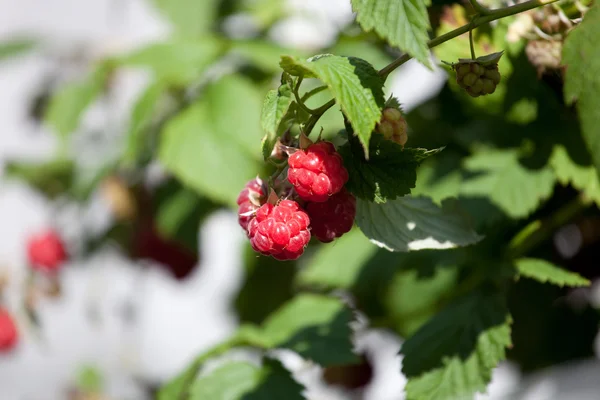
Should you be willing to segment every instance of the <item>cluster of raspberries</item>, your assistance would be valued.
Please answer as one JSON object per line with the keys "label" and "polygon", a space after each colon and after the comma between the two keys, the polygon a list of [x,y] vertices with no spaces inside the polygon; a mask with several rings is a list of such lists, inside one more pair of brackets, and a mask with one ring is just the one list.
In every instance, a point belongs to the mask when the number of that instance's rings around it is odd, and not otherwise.
{"label": "cluster of raspberries", "polygon": [[254,250],[265,255],[269,255],[279,260],[293,260],[298,258],[304,251],[312,236],[322,242],[330,242],[348,232],[352,227],[356,212],[356,201],[353,195],[346,191],[344,186],[348,179],[348,173],[343,164],[342,158],[337,152],[333,144],[326,141],[320,141],[310,145],[305,149],[296,149],[288,158],[287,180],[293,189],[285,198],[267,201],[267,188],[259,178],[249,181],[237,199],[239,224],[246,231]]}

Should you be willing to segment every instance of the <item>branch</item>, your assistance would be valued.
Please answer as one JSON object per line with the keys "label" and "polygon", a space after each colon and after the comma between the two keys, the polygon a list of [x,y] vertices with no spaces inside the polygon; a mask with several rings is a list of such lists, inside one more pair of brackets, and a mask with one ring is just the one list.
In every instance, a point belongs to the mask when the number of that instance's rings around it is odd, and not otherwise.
{"label": "branch", "polygon": [[[468,23],[452,31],[435,38],[427,42],[430,49],[461,35],[469,31],[489,22],[516,14],[559,1],[560,0],[529,0],[529,1],[508,7],[494,10],[487,10],[490,12],[485,15],[477,15]],[[314,111],[306,126],[306,134],[308,135],[318,120],[329,108],[335,104],[334,98]],[[377,73],[385,80],[391,72],[412,58],[409,54],[404,54],[383,68]],[[477,0],[471,0],[473,3]]]}
{"label": "branch", "polygon": [[[460,27],[452,31],[428,41],[428,46],[430,49],[467,32],[489,22],[526,11],[559,1],[560,0],[531,0],[526,2],[500,9],[494,10],[490,10],[489,14],[481,16],[475,16],[471,22]],[[379,71],[379,75],[385,79],[389,74],[401,65],[413,58],[409,54],[404,54]]]}
{"label": "branch", "polygon": [[480,15],[487,15],[492,13],[493,11],[482,5],[476,0],[469,0],[476,13]]}

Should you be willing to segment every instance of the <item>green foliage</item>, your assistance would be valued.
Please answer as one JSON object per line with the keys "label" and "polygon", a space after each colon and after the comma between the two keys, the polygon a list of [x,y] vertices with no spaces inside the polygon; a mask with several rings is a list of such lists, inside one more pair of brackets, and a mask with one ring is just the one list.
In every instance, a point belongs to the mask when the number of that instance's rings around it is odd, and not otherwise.
{"label": "green foliage", "polygon": [[365,31],[373,30],[392,45],[398,47],[412,56],[425,65],[431,67],[427,42],[430,25],[427,10],[430,1],[424,0],[352,0],[353,9],[357,14],[357,21]]}
{"label": "green foliage", "polygon": [[396,143],[384,139],[383,135],[377,134],[371,138],[369,149],[370,158],[366,160],[361,147],[354,144],[351,137],[348,144],[339,149],[350,177],[347,187],[358,198],[378,203],[382,203],[410,193],[411,189],[415,187],[416,177],[416,169],[422,161],[442,150],[440,149],[428,150],[420,148],[404,148]]}
{"label": "green foliage", "polygon": [[549,163],[553,170],[557,180],[563,185],[571,185],[586,195],[588,199],[593,201],[600,206],[600,181],[597,171],[593,165],[581,165],[572,160],[564,146],[556,145],[553,150]]}
{"label": "green foliage", "polygon": [[[204,97],[169,121],[161,134],[159,149],[159,158],[164,165],[184,182],[215,201],[227,204],[234,204],[241,187],[260,172],[258,164],[250,154],[251,147],[258,148],[261,135],[258,118],[260,111],[260,101],[250,84],[235,76],[221,78],[208,89]],[[240,92],[246,91],[247,97],[237,97]],[[235,107],[235,101],[243,103],[243,107]],[[234,118],[230,117],[233,112],[239,115]],[[238,132],[244,132],[243,136],[238,137]]]}
{"label": "green foliage", "polygon": [[289,126],[284,121],[286,114],[292,103],[292,91],[288,83],[282,84],[278,89],[273,89],[267,93],[263,106],[261,116],[261,124],[265,134],[262,141],[262,152],[265,160],[270,156],[277,139]]}
{"label": "green foliage", "polygon": [[452,290],[456,287],[458,275],[458,268],[437,262],[431,275],[424,276],[419,270],[427,265],[425,259],[421,260],[417,259],[412,270],[400,270],[393,278],[384,297],[384,301],[395,327],[402,336],[409,337],[420,327],[439,311],[440,305],[444,299],[452,295]]}
{"label": "green foliage", "polygon": [[357,200],[357,207],[356,224],[373,243],[388,250],[405,252],[413,250],[432,249],[445,249],[469,245],[477,242],[483,238],[473,230],[455,201],[449,199],[444,201],[440,207],[433,203],[430,198],[405,196],[382,204],[374,203],[362,200]]}
{"label": "green foliage", "polygon": [[295,381],[279,361],[266,359],[265,364],[261,367],[245,362],[231,362],[196,380],[190,388],[189,400],[201,400],[205,399],[224,400],[275,400],[284,398],[292,400],[300,400],[305,399],[302,395],[303,386]]}
{"label": "green foliage", "polygon": [[503,296],[499,293],[481,290],[458,299],[430,320],[403,344],[401,352],[404,356],[402,369],[409,379],[406,389],[407,399],[454,399],[459,400],[470,398],[476,391],[484,391],[491,378],[491,371],[505,356],[505,348],[511,345],[510,330],[511,319],[508,313]]}
{"label": "green foliage", "polygon": [[184,37],[194,36],[198,36],[207,32],[214,26],[220,1],[214,0],[204,0],[200,1],[194,0],[151,0],[154,4],[166,17],[170,19],[177,34]]}
{"label": "green foliage", "polygon": [[81,391],[88,393],[101,393],[103,386],[103,378],[101,372],[96,368],[92,366],[84,366],[79,369],[77,377],[77,388]]}
{"label": "green foliage", "polygon": [[155,120],[158,105],[165,90],[164,86],[159,83],[154,83],[147,87],[141,94],[137,100],[132,110],[129,126],[126,136],[126,141],[123,162],[129,164],[134,164],[143,156],[145,151],[152,151],[149,147],[150,137],[146,134]]}
{"label": "green foliage", "polygon": [[598,54],[597,39],[600,34],[600,7],[596,5],[587,12],[582,23],[569,34],[565,42],[563,50],[563,64],[567,66],[564,91],[565,101],[571,103],[577,100],[576,104],[582,126],[582,132],[594,161],[596,167],[600,172],[600,103],[598,95],[600,91],[600,58]]}
{"label": "green foliage", "polygon": [[352,351],[352,344],[349,339],[351,331],[349,325],[353,318],[352,313],[340,300],[320,295],[300,294],[293,299],[272,315],[264,322],[261,335],[271,347],[281,347],[293,350],[303,357],[314,361],[324,366],[353,363],[358,361],[357,357]]}
{"label": "green foliage", "polygon": [[571,286],[575,287],[580,286],[589,286],[590,282],[576,273],[567,271],[544,260],[529,258],[523,258],[515,261],[515,265],[518,273],[521,276],[531,278],[543,283],[549,283],[560,286]]}
{"label": "green foliage", "polygon": [[144,67],[152,71],[158,81],[169,84],[183,86],[190,84],[199,79],[209,66],[217,60],[225,51],[224,43],[219,39],[212,37],[203,37],[199,39],[184,39],[152,44],[122,58],[119,63],[124,66]]}
{"label": "green foliage", "polygon": [[519,161],[519,153],[514,150],[495,150],[493,151],[482,151],[465,160],[465,167],[469,170],[483,173],[463,182],[461,186],[461,193],[469,195],[477,195],[487,197],[505,213],[513,218],[519,218],[526,217],[538,207],[541,202],[549,198],[554,188],[555,178],[550,168],[546,166],[538,169],[529,169]]}
{"label": "green foliage", "polygon": [[58,92],[53,95],[48,106],[45,117],[46,122],[59,133],[63,139],[78,128],[83,113],[86,109],[102,92],[105,86],[111,68],[107,65],[100,65],[98,68],[82,80],[70,83],[60,88]]}
{"label": "green foliage", "polygon": [[20,38],[22,39],[13,39],[1,42],[0,43],[0,62],[8,59],[22,54],[32,49],[36,46],[36,42],[30,39]]}
{"label": "green foliage", "polygon": [[280,64],[283,70],[294,76],[314,77],[319,79],[326,84],[352,126],[364,149],[366,158],[369,157],[368,147],[371,134],[381,116],[381,108],[384,104],[383,87],[384,82],[372,65],[364,60],[353,57],[342,57],[329,54],[324,54],[305,60],[287,56],[282,57]]}
{"label": "green foliage", "polygon": [[[576,28],[553,33],[557,43],[564,38],[563,67],[540,65],[532,51],[531,36],[543,47],[545,38],[513,16],[481,24],[534,2],[472,18],[461,4],[432,5],[426,0],[350,0],[358,20],[341,30],[336,40],[309,59],[303,50],[286,49],[268,39],[270,27],[287,13],[278,1],[180,0],[152,0],[160,12],[172,22],[173,37],[124,55],[96,62],[86,77],[60,86],[45,108],[44,92],[35,100],[32,115],[44,109],[47,122],[64,138],[78,129],[85,110],[112,85],[122,68],[139,67],[149,70],[150,82],[134,103],[126,126],[116,128],[125,134],[117,156],[92,171],[80,169],[74,160],[63,158],[36,166],[11,162],[6,167],[7,176],[25,180],[51,198],[85,199],[105,175],[124,177],[125,193],[135,193],[138,215],[111,227],[111,232],[133,231],[151,221],[156,234],[176,246],[198,251],[198,231],[205,217],[224,205],[236,209],[236,198],[248,180],[260,175],[281,198],[299,199],[285,180],[285,160],[270,158],[277,140],[287,132],[285,145],[294,148],[306,145],[300,131],[334,143],[350,176],[345,188],[357,197],[356,227],[331,244],[310,243],[301,259],[284,263],[255,253],[247,242],[243,253],[246,278],[234,302],[241,328],[229,339],[197,356],[188,368],[161,389],[158,400],[205,399],[249,400],[302,399],[304,389],[279,362],[270,358],[276,349],[288,349],[326,369],[359,362],[352,344],[354,311],[366,316],[369,326],[390,329],[401,337],[407,400],[465,400],[484,390],[516,332],[512,360],[530,369],[590,354],[598,323],[598,313],[572,310],[569,302],[556,302],[569,288],[589,285],[597,273],[584,257],[573,257],[561,268],[545,260],[556,251],[552,239],[559,228],[578,219],[586,251],[600,204],[599,58],[595,45],[600,17],[597,5],[592,7],[579,25],[580,11],[571,4],[562,8]],[[473,32],[475,59],[498,62],[502,78],[494,94],[473,99],[455,81],[455,72],[448,67],[449,81],[441,91],[404,114],[410,134],[407,147],[385,140],[379,125],[383,107],[401,108],[398,100],[383,91],[388,72],[412,57],[429,66],[429,44],[439,59],[452,63],[470,56],[468,22],[479,25]],[[254,31],[245,38],[230,38],[223,27],[239,12],[252,20]],[[251,347],[261,357],[257,363],[214,360],[237,347]],[[145,185],[149,167],[157,162],[167,171],[164,183]],[[29,48],[27,43],[0,43],[0,60]],[[95,238],[83,246],[101,245],[105,238]],[[439,37],[428,42],[430,26]],[[573,349],[562,350],[566,342],[577,342]]]}
{"label": "green foliage", "polygon": [[298,283],[305,285],[311,285],[338,288],[349,288],[353,285],[357,278],[363,265],[373,256],[377,249],[364,235],[359,229],[354,229],[338,239],[335,246],[322,246],[313,257],[308,265],[302,269],[298,277]]}

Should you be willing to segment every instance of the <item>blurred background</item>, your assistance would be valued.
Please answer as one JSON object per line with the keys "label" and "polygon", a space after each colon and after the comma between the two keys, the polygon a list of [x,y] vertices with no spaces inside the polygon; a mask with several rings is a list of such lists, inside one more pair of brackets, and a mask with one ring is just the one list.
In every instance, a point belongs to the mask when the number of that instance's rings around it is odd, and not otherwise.
{"label": "blurred background", "polygon": [[[0,0],[0,305],[15,323],[17,340],[0,343],[0,400],[102,399],[107,400],[154,399],[155,391],[192,361],[196,355],[230,336],[241,322],[259,322],[295,293],[299,284],[297,272],[312,262],[310,253],[302,263],[281,263],[253,255],[237,222],[234,200],[246,181],[262,171],[259,117],[263,96],[279,82],[278,60],[281,53],[308,56],[324,52],[362,57],[379,69],[400,54],[375,36],[359,31],[348,0]],[[514,42],[527,42],[528,22],[515,17],[500,38],[482,39],[481,46],[514,47],[513,55],[501,70],[527,81],[511,80],[491,104],[471,103],[448,78],[448,71],[440,67],[430,71],[412,60],[393,73],[385,88],[402,102],[411,131],[408,146],[448,146],[447,155],[424,168],[416,191],[436,197],[456,196],[456,175],[447,175],[480,142],[502,150],[525,138],[537,144],[552,124],[553,98],[560,98],[561,79],[556,59],[540,61]],[[597,399],[599,395],[597,349],[599,285],[584,289],[570,290],[521,281],[513,289],[515,350],[494,373],[489,393],[479,399]],[[429,290],[432,296],[455,284],[458,270],[442,269],[420,282],[403,267],[368,281],[371,286],[354,288],[370,302],[356,330],[355,345],[365,357],[362,365],[323,370],[293,354],[282,354],[285,364],[307,388],[306,398],[317,400],[341,399],[400,400],[406,379],[401,375],[398,350],[404,338],[437,310],[435,304],[410,305],[400,294]],[[559,219],[535,249],[591,279],[596,278],[600,223],[595,205]],[[480,231],[494,225],[491,236],[502,238],[528,223],[509,222],[502,205],[469,203]],[[558,183],[534,217],[545,218],[569,202],[582,189]],[[458,22],[452,2],[437,2],[432,7],[432,23],[438,32]],[[334,138],[343,125],[337,110],[331,109],[322,120],[324,138]],[[468,47],[444,47],[436,56],[449,61],[468,56]],[[404,255],[389,255],[375,262],[381,267],[411,263]],[[187,123],[193,134],[182,147],[168,140],[186,132]],[[187,116],[188,106],[196,105],[206,112]],[[313,97],[316,105],[327,99],[326,93]],[[590,155],[583,153],[581,164],[585,167]],[[380,254],[374,247],[364,259]],[[231,356],[252,358],[249,352]]]}

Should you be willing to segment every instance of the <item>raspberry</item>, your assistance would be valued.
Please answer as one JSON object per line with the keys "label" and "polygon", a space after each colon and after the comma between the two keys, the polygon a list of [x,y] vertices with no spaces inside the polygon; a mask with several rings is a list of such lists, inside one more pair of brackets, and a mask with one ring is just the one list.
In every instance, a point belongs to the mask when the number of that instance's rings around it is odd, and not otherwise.
{"label": "raspberry", "polygon": [[265,195],[262,182],[259,178],[255,178],[247,183],[245,187],[238,196],[237,203],[239,207],[238,210],[238,221],[240,226],[245,230],[247,230],[248,224],[254,217],[253,212],[257,210],[264,201]]}
{"label": "raspberry", "polygon": [[470,96],[474,97],[478,97],[482,95],[493,94],[501,79],[497,63],[483,65],[473,59],[460,62],[453,67],[456,72],[456,79],[459,86],[465,89]]}
{"label": "raspberry", "polygon": [[282,200],[275,206],[269,203],[264,204],[256,212],[256,217],[251,220],[248,225],[248,234],[252,246],[254,250],[263,254],[272,256],[279,260],[293,260],[298,258],[303,252],[310,239],[311,235],[308,229],[310,222],[308,215],[303,211],[295,201],[287,200]]}
{"label": "raspberry", "polygon": [[57,272],[67,259],[67,254],[62,240],[58,233],[53,230],[49,230],[33,236],[29,240],[27,249],[29,262],[32,268],[49,272]]}
{"label": "raspberry", "polygon": [[6,352],[14,348],[18,341],[18,332],[14,321],[12,317],[9,312],[5,309],[0,307],[0,352]]}
{"label": "raspberry", "polygon": [[407,133],[407,124],[400,110],[390,107],[383,110],[381,119],[376,128],[376,132],[382,134],[386,139],[397,143],[403,146],[406,144],[408,138]]}
{"label": "raspberry", "polygon": [[343,167],[343,161],[332,143],[325,141],[321,141],[307,147],[306,150],[299,149],[290,156],[288,162],[289,167],[288,174],[288,180],[294,187],[299,196],[306,201],[321,202],[325,201],[332,195],[340,191],[349,178],[347,170]]}
{"label": "raspberry", "polygon": [[309,203],[306,207],[306,211],[310,218],[312,235],[320,241],[325,243],[330,242],[348,232],[352,228],[356,212],[356,201],[355,197],[344,189],[340,192],[330,197],[328,201],[320,203]]}

